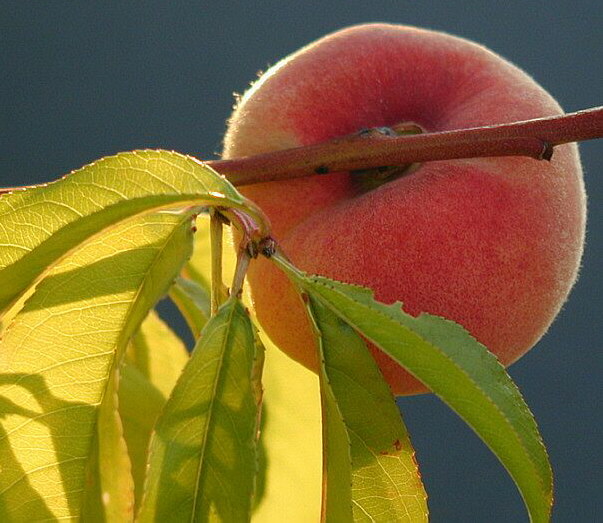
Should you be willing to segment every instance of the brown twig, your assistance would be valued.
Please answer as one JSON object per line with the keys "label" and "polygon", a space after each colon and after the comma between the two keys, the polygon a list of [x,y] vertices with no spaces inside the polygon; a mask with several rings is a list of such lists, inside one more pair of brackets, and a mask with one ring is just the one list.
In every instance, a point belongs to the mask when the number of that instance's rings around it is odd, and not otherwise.
{"label": "brown twig", "polygon": [[239,186],[333,172],[354,171],[429,161],[496,156],[526,156],[538,159],[550,159],[554,145],[603,137],[603,106],[565,115],[461,130],[397,136],[375,133],[362,133],[340,138],[324,143],[229,160],[217,160],[206,163],[228,178],[234,185]]}
{"label": "brown twig", "polygon": [[[482,157],[509,156],[526,156],[541,160],[550,160],[554,146],[566,143],[594,139],[603,137],[603,106],[559,116],[475,128],[410,135],[393,136],[381,133],[360,133],[335,139],[324,143],[234,159],[208,161],[207,164],[225,176],[236,186],[344,171],[360,171],[387,166],[405,165],[420,162]],[[24,187],[0,188],[0,195]]]}

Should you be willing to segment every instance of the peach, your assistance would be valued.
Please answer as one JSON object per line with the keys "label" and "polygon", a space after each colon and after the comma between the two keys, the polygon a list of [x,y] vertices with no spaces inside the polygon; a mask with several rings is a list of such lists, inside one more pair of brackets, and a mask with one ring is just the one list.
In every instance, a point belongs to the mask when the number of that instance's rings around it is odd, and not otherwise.
{"label": "peach", "polygon": [[[388,303],[401,300],[405,311],[416,316],[422,312],[443,316],[463,325],[507,366],[536,344],[558,313],[576,279],[583,247],[585,224],[585,193],[576,145],[557,146],[551,162],[519,157],[506,157],[426,162],[412,172],[368,190],[347,172],[251,185],[242,190],[266,212],[273,224],[274,236],[292,261],[305,271],[372,288],[378,300]],[[224,158],[232,158],[321,142],[366,128],[413,122],[428,131],[450,130],[555,115],[563,112],[555,100],[526,73],[480,45],[443,33],[397,25],[375,24],[347,28],[325,37],[282,60],[266,72],[238,102],[225,135]],[[260,259],[249,267],[249,280],[258,318],[268,333],[285,352],[309,368],[316,369],[317,362],[310,327],[299,297],[285,276],[268,259]],[[375,347],[370,347],[395,395],[425,392],[425,387]]]}

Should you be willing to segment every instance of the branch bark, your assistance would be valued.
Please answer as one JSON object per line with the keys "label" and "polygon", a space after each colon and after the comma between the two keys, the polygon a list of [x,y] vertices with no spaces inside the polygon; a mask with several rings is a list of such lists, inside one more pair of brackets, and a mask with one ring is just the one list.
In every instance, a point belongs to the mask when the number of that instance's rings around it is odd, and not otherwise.
{"label": "branch bark", "polygon": [[[555,146],[567,143],[594,139],[603,137],[603,106],[559,116],[481,127],[442,132],[394,136],[378,132],[370,133],[364,132],[338,138],[324,143],[234,159],[207,161],[206,164],[225,176],[236,186],[346,171],[362,171],[381,167],[405,165],[420,162],[469,158],[505,156],[525,156],[540,160],[550,160]],[[0,188],[0,195],[17,190],[35,186]]]}
{"label": "branch bark", "polygon": [[475,128],[411,135],[392,136],[378,133],[359,133],[319,144],[228,160],[218,160],[205,162],[210,166],[225,176],[236,186],[240,186],[334,172],[359,171],[387,166],[404,165],[419,162],[467,158],[503,156],[527,156],[539,160],[551,158],[554,146],[566,143],[593,139],[603,137],[603,106],[565,115]]}

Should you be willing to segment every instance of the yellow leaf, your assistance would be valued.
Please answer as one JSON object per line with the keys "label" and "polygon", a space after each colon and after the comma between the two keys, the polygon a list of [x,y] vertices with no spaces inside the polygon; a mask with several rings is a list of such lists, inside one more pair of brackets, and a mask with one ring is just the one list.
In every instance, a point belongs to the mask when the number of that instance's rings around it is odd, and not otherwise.
{"label": "yellow leaf", "polygon": [[162,296],[189,254],[191,236],[189,219],[183,215],[161,213],[124,222],[99,235],[65,258],[48,273],[4,332],[0,353],[0,464],[0,521],[23,521],[50,518],[73,518],[78,516],[85,487],[85,473],[95,432],[99,406],[105,392],[111,369],[123,352],[130,337],[149,309]]}

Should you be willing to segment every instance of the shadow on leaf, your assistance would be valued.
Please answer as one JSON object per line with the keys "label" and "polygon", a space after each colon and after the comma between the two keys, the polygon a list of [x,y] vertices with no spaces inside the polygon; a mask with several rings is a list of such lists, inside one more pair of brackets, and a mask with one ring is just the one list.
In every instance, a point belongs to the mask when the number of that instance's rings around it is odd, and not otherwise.
{"label": "shadow on leaf", "polygon": [[[82,426],[89,426],[96,410],[94,405],[60,399],[51,392],[42,376],[17,373],[0,375],[0,459],[2,470],[0,477],[0,521],[24,521],[27,517],[36,520],[58,517],[51,509],[52,504],[60,505],[56,498],[66,499],[66,513],[77,514],[80,508],[76,506],[77,497],[72,495],[82,487],[77,479],[81,469],[81,462],[88,460],[90,439],[73,432],[74,420],[82,422]],[[41,410],[35,410],[20,405],[1,394],[4,387],[18,387],[31,395]],[[57,460],[53,464],[39,467],[35,465],[36,454],[53,452]],[[61,485],[54,485],[49,469],[56,466]],[[38,482],[41,486],[37,488],[32,485],[32,477],[38,474],[43,475]],[[18,432],[18,442],[10,439]],[[45,430],[39,430],[38,424],[43,425]],[[32,400],[26,399],[28,403],[33,404]],[[70,496],[63,495],[70,491]]]}

